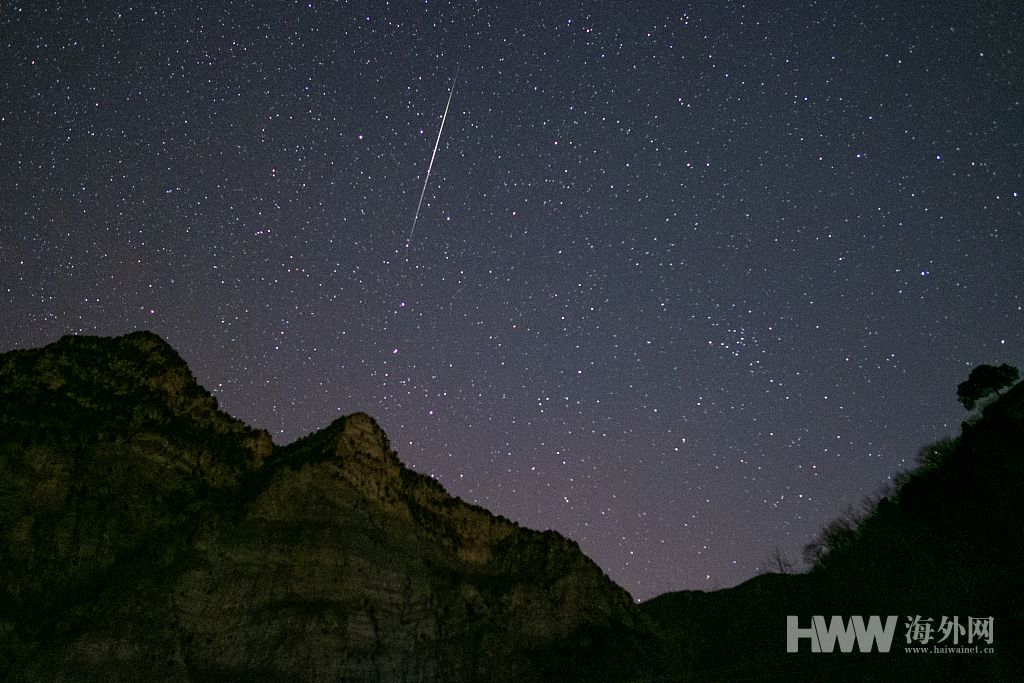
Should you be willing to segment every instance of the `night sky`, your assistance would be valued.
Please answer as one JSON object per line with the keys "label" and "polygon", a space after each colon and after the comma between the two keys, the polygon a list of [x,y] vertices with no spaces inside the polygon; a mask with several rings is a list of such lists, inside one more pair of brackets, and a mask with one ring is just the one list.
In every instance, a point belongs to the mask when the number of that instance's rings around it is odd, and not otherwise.
{"label": "night sky", "polygon": [[[148,328],[170,341],[225,410],[287,443],[354,411],[376,416],[405,463],[440,480],[450,492],[536,529],[554,528],[571,538],[638,600],[670,590],[726,588],[754,575],[777,550],[795,561],[817,529],[912,464],[919,446],[956,433],[965,415],[955,388],[979,362],[1024,365],[1024,59],[1024,5],[1018,2],[819,3],[303,2],[143,4],[33,0],[0,4],[0,350],[43,345],[67,334],[117,335]],[[455,73],[458,77],[413,237],[406,244]]]}

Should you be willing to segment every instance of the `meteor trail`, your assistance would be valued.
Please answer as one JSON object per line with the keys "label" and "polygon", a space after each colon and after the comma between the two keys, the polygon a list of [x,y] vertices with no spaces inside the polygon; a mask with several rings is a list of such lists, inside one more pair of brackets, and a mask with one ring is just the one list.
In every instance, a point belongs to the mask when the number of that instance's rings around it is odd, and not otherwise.
{"label": "meteor trail", "polygon": [[425,178],[410,231],[406,241],[406,250],[407,254],[414,232],[431,173],[432,167],[436,156],[448,111],[452,98],[457,80],[458,72],[458,67],[457,67],[444,112],[438,134],[428,166]]}

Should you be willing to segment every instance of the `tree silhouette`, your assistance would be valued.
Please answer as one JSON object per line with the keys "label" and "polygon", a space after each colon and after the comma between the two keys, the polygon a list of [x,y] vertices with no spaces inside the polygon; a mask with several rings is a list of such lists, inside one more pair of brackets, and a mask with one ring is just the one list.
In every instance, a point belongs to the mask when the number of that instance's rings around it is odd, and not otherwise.
{"label": "tree silhouette", "polygon": [[999,395],[1002,388],[1013,385],[1019,378],[1019,372],[1017,368],[1004,363],[999,366],[981,364],[972,370],[967,380],[959,384],[957,388],[957,394],[960,401],[967,410],[972,410],[978,401],[992,393]]}

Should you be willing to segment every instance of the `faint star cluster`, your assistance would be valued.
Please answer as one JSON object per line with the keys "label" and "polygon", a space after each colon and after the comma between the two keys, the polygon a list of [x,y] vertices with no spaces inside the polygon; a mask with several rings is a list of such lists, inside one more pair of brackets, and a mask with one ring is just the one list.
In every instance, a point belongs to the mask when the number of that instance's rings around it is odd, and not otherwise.
{"label": "faint star cluster", "polygon": [[[794,561],[818,528],[911,464],[918,447],[956,431],[964,415],[954,388],[978,362],[1024,362],[1023,6],[1018,3],[852,3],[213,2],[183,11],[158,3],[14,2],[0,8],[0,299],[0,349],[42,345],[68,333],[113,335],[150,328],[174,345],[224,409],[288,442],[354,410],[374,414],[407,464],[440,480],[453,493],[534,528],[555,528],[573,539],[634,597],[734,585],[764,568],[777,549]],[[455,69],[459,77],[413,240],[404,247]]]}

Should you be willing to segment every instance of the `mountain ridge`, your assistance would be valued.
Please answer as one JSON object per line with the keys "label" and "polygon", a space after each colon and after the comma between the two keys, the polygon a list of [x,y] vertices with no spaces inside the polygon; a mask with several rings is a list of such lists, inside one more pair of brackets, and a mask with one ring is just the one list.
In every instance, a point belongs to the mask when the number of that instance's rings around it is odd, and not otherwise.
{"label": "mountain ridge", "polygon": [[[15,681],[251,680],[490,681],[788,680],[797,675],[830,680],[987,678],[1013,680],[1024,668],[1014,646],[1024,638],[1024,604],[1014,587],[1024,553],[1021,488],[1024,484],[1024,384],[1015,385],[966,419],[960,435],[923,448],[919,465],[856,520],[830,524],[811,548],[815,566],[806,574],[765,574],[728,590],[670,592],[637,605],[575,543],[553,531],[535,531],[450,495],[438,481],[403,466],[383,430],[367,413],[352,413],[286,446],[222,411],[174,349],[154,333],[138,332],[114,338],[68,336],[46,347],[0,353],[0,676]],[[874,614],[996,617],[996,654],[978,658],[910,655],[902,650],[886,655],[786,653],[787,616]]]}
{"label": "mountain ridge", "polygon": [[[1020,644],[1024,639],[1024,600],[1018,588],[1021,562],[1024,558],[1024,503],[1019,494],[1024,485],[1024,383],[1019,383],[964,421],[960,435],[921,448],[917,467],[896,477],[896,485],[858,514],[835,519],[808,547],[812,568],[805,574],[763,574],[733,588],[708,593],[685,591],[662,594],[640,605],[660,643],[664,669],[685,662],[694,666],[690,673],[699,680],[786,680],[798,675],[823,680],[905,679],[910,680],[1020,680],[1024,673]],[[786,620],[792,614],[805,626],[813,615],[873,615],[897,615],[900,623],[891,654],[818,654],[807,652],[787,653]],[[939,630],[944,618],[965,625],[970,617],[993,618],[997,630],[992,653],[964,654],[912,653],[912,644],[932,646],[939,637],[952,646],[956,641]],[[936,636],[926,643],[912,642],[908,623],[916,616],[927,621]]]}
{"label": "mountain ridge", "polygon": [[597,669],[628,671],[644,669],[635,641],[643,631],[631,599],[570,541],[553,531],[535,532],[449,495],[437,481],[403,467],[378,424],[365,413],[352,414],[285,447],[219,410],[216,399],[198,385],[180,356],[155,334],[139,332],[115,338],[66,337],[46,347],[0,354],[0,467],[0,530],[9,544],[3,551],[0,670],[15,679],[133,680],[140,676],[185,680],[228,679],[481,680],[582,679]]}

